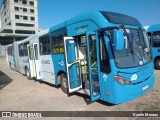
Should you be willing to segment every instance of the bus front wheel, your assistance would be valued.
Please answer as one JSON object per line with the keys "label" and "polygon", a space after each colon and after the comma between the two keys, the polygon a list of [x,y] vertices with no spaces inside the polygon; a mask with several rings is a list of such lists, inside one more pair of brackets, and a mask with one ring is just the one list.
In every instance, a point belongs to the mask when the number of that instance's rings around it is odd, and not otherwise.
{"label": "bus front wheel", "polygon": [[28,79],[31,80],[32,79],[31,76],[30,72],[28,68],[29,67],[26,67],[25,72]]}
{"label": "bus front wheel", "polygon": [[68,90],[68,87],[67,78],[65,74],[61,74],[60,77],[60,83],[62,91],[67,94]]}
{"label": "bus front wheel", "polygon": [[155,68],[159,70],[160,70],[160,58],[157,58],[155,61]]}

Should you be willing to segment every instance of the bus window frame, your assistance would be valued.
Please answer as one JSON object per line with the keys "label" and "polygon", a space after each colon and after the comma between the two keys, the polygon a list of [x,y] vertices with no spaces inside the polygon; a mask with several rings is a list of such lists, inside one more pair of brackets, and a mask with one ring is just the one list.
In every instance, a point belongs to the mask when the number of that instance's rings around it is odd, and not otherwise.
{"label": "bus window frame", "polygon": [[[65,27],[58,29],[52,32],[50,36],[51,44],[51,54],[64,54],[65,53],[64,44],[64,37],[67,37],[67,28]],[[60,52],[54,53],[53,50],[54,46],[53,48],[54,44],[58,44],[58,47],[57,47],[59,51],[60,51],[60,50],[63,46],[63,52]],[[55,37],[56,36],[57,37],[56,40],[54,40],[53,35]],[[52,41],[58,41],[57,43]],[[59,37],[63,37],[61,38],[59,40]],[[62,44],[61,46],[59,45]]]}
{"label": "bus window frame", "polygon": [[[40,56],[49,55],[51,54],[51,47],[50,44],[51,44],[50,37],[49,34],[46,34],[40,37],[39,37],[39,54]],[[49,51],[48,50],[46,54],[43,54],[43,51],[42,50],[44,50],[42,49],[43,47],[42,46],[44,45],[42,44],[42,42],[40,42],[40,41],[44,41],[44,39],[43,39],[44,37],[48,37],[48,41],[47,41],[47,44],[44,44],[47,45],[49,49]],[[41,44],[43,45],[41,46]],[[48,43],[48,42],[50,42]],[[37,47],[38,47],[38,46]],[[45,46],[46,47],[46,46]],[[42,51],[42,52],[41,51]]]}

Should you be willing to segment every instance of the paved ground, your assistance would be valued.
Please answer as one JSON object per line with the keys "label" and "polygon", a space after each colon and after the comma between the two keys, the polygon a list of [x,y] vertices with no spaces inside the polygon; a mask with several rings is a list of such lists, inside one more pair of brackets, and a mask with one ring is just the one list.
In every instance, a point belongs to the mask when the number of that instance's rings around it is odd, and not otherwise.
{"label": "paved ground", "polygon": [[[150,91],[144,95],[136,99],[123,104],[117,105],[111,105],[107,103],[100,101],[95,102],[91,104],[88,104],[85,99],[87,99],[87,97],[83,95],[77,94],[75,94],[69,97],[61,91],[61,89],[51,85],[45,83],[41,83],[37,81],[32,80],[28,80],[25,76],[15,71],[10,69],[5,62],[4,58],[0,57],[0,111],[32,111],[86,111],[116,111],[120,110],[124,111],[145,110],[153,110],[160,111],[160,71],[155,71],[156,77],[156,82],[154,88]],[[91,118],[86,118],[89,119]]]}

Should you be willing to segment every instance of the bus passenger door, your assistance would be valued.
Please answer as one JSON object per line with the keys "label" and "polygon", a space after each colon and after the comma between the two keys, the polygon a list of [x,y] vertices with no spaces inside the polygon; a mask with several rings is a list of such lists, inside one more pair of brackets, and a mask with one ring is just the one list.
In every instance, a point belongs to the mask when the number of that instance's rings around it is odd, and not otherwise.
{"label": "bus passenger door", "polygon": [[28,51],[29,60],[30,72],[31,77],[35,77],[36,79],[40,79],[39,72],[39,61],[38,48],[38,44],[36,43],[32,43],[34,44],[27,45]]}
{"label": "bus passenger door", "polygon": [[34,58],[35,60],[34,55],[34,48],[33,44],[29,44],[31,45],[27,45],[28,50],[29,62],[29,66],[30,74],[31,78],[36,77],[36,69],[35,66],[36,68],[35,63]]}
{"label": "bus passenger door", "polygon": [[65,51],[66,67],[67,76],[68,84],[68,93],[70,93],[81,89],[82,87],[82,81],[81,77],[80,64],[79,56],[78,52],[79,48],[74,38],[72,37],[64,37],[64,45]]}
{"label": "bus passenger door", "polygon": [[39,47],[37,43],[33,43],[34,48],[33,52],[34,50],[34,59],[35,65],[36,75],[36,79],[40,79],[41,78],[39,74],[40,70],[39,61],[39,53],[38,55],[39,51],[38,53]]}
{"label": "bus passenger door", "polygon": [[95,32],[86,32],[86,41],[87,55],[87,59],[88,71],[90,91],[90,97],[91,101],[94,101],[100,98],[101,97],[100,94],[100,81],[99,83],[100,78],[99,57],[99,51],[98,34],[97,36]]}

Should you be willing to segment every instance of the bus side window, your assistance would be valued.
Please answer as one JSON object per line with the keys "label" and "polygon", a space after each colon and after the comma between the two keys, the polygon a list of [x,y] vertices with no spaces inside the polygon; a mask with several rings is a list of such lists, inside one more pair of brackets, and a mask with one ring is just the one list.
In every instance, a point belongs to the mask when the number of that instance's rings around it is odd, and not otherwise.
{"label": "bus side window", "polygon": [[54,31],[51,36],[52,46],[52,52],[53,54],[57,54],[64,53],[64,48],[63,37],[67,36],[67,32],[66,28],[61,28],[61,29]]}
{"label": "bus side window", "polygon": [[50,53],[50,40],[48,35],[44,35],[43,37],[42,35],[39,39],[39,45],[40,51],[40,55],[49,55]]}
{"label": "bus side window", "polygon": [[8,54],[8,55],[12,56],[13,55],[13,51],[12,46],[9,46],[7,50]]}
{"label": "bus side window", "polygon": [[103,72],[107,74],[109,74],[111,71],[110,65],[109,58],[106,46],[106,44],[103,37],[101,37],[100,40],[100,68],[101,72]]}
{"label": "bus side window", "polygon": [[148,34],[149,40],[150,46],[152,42],[151,36],[151,32],[146,33]]}
{"label": "bus side window", "polygon": [[19,51],[19,57],[23,57],[24,55],[24,47],[23,43],[18,45]]}
{"label": "bus side window", "polygon": [[56,53],[55,54],[60,52],[59,47],[59,43],[58,39],[54,36],[52,36],[52,53]]}
{"label": "bus side window", "polygon": [[160,45],[160,31],[155,31],[157,32],[153,32],[153,41],[152,44],[153,42],[153,47],[159,47]]}
{"label": "bus side window", "polygon": [[24,56],[28,56],[27,46],[29,43],[30,42],[25,42],[24,45]]}

